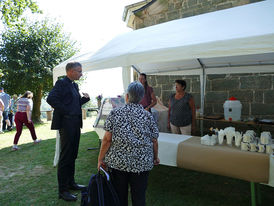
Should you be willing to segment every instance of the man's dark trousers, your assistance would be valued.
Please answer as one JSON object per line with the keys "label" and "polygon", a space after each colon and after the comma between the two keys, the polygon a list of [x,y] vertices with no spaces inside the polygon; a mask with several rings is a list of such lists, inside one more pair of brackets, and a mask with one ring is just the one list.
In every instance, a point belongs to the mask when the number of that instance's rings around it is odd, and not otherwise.
{"label": "man's dark trousers", "polygon": [[75,183],[74,177],[75,169],[75,161],[77,157],[80,137],[80,131],[81,117],[80,115],[78,116],[64,116],[61,129],[59,130],[60,136],[60,146],[61,144],[60,150],[61,148],[60,155],[58,165],[58,173],[57,171],[59,189],[59,193],[61,193],[65,191],[68,191],[68,185],[73,185],[71,184]]}

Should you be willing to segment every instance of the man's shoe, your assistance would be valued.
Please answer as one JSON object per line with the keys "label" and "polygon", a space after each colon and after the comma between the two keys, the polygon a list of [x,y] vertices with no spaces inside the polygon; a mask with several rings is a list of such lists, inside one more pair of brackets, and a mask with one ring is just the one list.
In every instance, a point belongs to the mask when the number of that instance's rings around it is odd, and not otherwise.
{"label": "man's shoe", "polygon": [[61,193],[59,193],[59,199],[62,199],[66,201],[76,201],[77,199],[78,198],[74,195],[73,195],[70,193],[66,191],[65,191]]}
{"label": "man's shoe", "polygon": [[86,186],[75,183],[73,184],[68,186],[69,189],[72,190],[82,190],[86,189]]}

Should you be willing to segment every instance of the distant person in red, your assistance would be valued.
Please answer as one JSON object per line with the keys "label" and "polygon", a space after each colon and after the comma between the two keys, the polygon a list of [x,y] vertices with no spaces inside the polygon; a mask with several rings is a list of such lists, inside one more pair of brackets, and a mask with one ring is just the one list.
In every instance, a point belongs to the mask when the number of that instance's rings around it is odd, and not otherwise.
{"label": "distant person in red", "polygon": [[151,112],[151,108],[156,105],[157,101],[155,95],[153,91],[153,88],[148,85],[146,75],[145,73],[141,73],[139,76],[139,82],[144,86],[145,92],[144,96],[141,101],[140,103],[144,108],[146,110]]}
{"label": "distant person in red", "polygon": [[23,124],[25,124],[30,131],[32,138],[35,144],[39,143],[41,141],[40,139],[38,140],[35,132],[34,125],[31,119],[31,116],[33,103],[32,101],[33,93],[29,91],[26,91],[24,95],[20,98],[18,99],[17,104],[17,111],[15,115],[16,131],[17,129],[17,131],[14,138],[14,144],[12,148],[13,151],[15,151],[19,149],[17,145],[18,142],[23,128]]}

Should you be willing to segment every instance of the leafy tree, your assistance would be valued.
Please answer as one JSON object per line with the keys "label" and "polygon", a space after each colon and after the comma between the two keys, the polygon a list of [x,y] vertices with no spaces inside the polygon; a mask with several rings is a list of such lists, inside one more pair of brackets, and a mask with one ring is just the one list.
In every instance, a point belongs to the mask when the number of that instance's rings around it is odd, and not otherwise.
{"label": "leafy tree", "polygon": [[34,93],[33,118],[34,121],[40,121],[40,112],[41,98],[49,92],[53,85],[52,70],[58,64],[67,59],[76,53],[75,42],[70,40],[70,36],[63,33],[63,26],[59,24],[53,24],[48,19],[38,22],[25,24],[24,26],[7,29],[2,35],[2,41],[0,44],[0,67],[4,75],[2,78],[2,84],[10,94],[22,94],[26,91],[29,90]]}
{"label": "leafy tree", "polygon": [[0,12],[2,13],[2,17],[1,18],[3,23],[9,27],[14,25],[18,23],[19,20],[25,21],[25,18],[22,17],[23,13],[28,9],[33,13],[42,13],[41,9],[40,11],[35,1],[29,0],[0,0]]}

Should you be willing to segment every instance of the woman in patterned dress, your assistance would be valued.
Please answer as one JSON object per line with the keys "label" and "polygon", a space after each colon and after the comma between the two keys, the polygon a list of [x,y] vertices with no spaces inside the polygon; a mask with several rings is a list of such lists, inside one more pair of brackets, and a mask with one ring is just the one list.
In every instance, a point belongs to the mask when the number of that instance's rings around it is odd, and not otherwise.
{"label": "woman in patterned dress", "polygon": [[130,185],[131,191],[132,206],[145,206],[145,196],[147,185],[149,171],[153,168],[154,165],[158,165],[160,161],[158,157],[158,143],[157,139],[159,134],[157,126],[151,114],[142,107],[139,103],[144,95],[144,89],[141,83],[137,82],[133,82],[128,86],[128,90],[126,96],[126,105],[122,107],[113,109],[107,119],[104,126],[105,132],[98,159],[98,171],[101,166],[105,167],[107,166],[110,171],[112,182],[119,198],[121,206],[128,206],[128,185]]}

